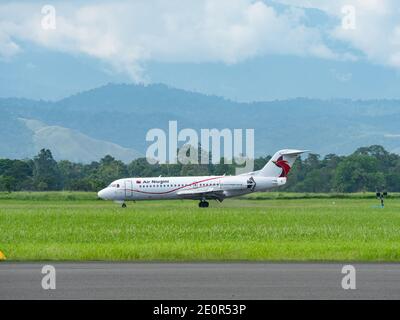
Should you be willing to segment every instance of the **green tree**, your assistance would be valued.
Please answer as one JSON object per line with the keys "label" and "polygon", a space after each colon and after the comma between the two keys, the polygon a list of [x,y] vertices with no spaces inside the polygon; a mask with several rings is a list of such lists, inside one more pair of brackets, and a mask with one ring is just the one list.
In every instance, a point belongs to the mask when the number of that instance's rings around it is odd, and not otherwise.
{"label": "green tree", "polygon": [[50,150],[46,149],[42,149],[37,156],[34,157],[33,164],[34,162],[33,171],[33,179],[34,185],[37,190],[45,191],[50,190],[60,190],[62,186],[61,175],[56,161],[54,160]]}
{"label": "green tree", "polygon": [[121,161],[116,159],[109,155],[107,155],[101,159],[99,164],[98,169],[94,177],[98,182],[100,182],[102,187],[109,185],[113,181],[122,178],[126,177],[128,174],[127,166]]}
{"label": "green tree", "polygon": [[129,164],[127,168],[128,172],[131,177],[145,177],[156,176],[161,174],[161,168],[159,164],[151,165],[148,162],[146,158],[139,158],[134,160]]}
{"label": "green tree", "polygon": [[28,189],[31,185],[32,173],[31,161],[0,159],[0,190],[15,191],[24,189]]}
{"label": "green tree", "polygon": [[344,192],[373,191],[378,187],[385,185],[384,173],[378,171],[378,160],[368,155],[357,154],[353,154],[342,161],[337,168],[335,178],[335,188],[337,191]]}
{"label": "green tree", "polygon": [[14,178],[9,176],[0,176],[0,190],[4,190],[10,193],[11,191],[15,190],[15,186],[16,182]]}

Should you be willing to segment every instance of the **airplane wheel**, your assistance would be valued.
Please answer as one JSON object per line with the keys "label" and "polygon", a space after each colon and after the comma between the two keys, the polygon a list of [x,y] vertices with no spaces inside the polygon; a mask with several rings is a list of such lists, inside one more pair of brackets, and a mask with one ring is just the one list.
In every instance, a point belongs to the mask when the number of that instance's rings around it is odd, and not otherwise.
{"label": "airplane wheel", "polygon": [[127,206],[124,202],[122,205],[122,208],[126,208]]}
{"label": "airplane wheel", "polygon": [[199,207],[204,208],[208,207],[209,205],[210,204],[206,201],[202,201],[199,203]]}

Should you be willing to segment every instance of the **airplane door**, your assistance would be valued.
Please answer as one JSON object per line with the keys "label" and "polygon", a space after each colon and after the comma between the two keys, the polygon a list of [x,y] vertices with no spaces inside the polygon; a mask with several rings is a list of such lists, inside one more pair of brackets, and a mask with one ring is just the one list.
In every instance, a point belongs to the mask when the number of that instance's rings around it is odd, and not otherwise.
{"label": "airplane door", "polygon": [[125,198],[129,199],[133,197],[133,184],[132,180],[125,180]]}

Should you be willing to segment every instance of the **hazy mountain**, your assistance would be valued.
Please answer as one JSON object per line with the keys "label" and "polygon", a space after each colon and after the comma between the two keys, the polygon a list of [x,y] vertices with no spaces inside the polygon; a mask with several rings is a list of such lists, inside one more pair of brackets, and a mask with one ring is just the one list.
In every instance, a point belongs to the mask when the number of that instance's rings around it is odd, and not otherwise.
{"label": "hazy mountain", "polygon": [[143,155],[133,149],[125,148],[113,143],[92,138],[75,130],[59,126],[49,126],[44,123],[37,120],[19,118],[33,133],[33,149],[36,153],[43,148],[50,148],[55,159],[67,159],[76,162],[85,162],[96,161],[108,154],[112,154],[116,158],[128,163],[133,159]]}
{"label": "hazy mountain", "polygon": [[[54,150],[58,157],[88,162],[106,152],[126,161],[140,153],[144,154],[150,143],[145,141],[146,133],[153,128],[161,128],[167,130],[169,120],[178,120],[178,129],[191,128],[198,130],[202,128],[232,128],[255,128],[256,156],[270,154],[281,148],[305,148],[321,154],[335,153],[346,154],[361,146],[380,144],[390,151],[400,151],[400,100],[371,100],[367,101],[296,99],[280,101],[245,103],[238,103],[214,96],[210,96],[167,87],[163,85],[138,85],[110,84],[105,86],[74,95],[56,102],[38,101],[22,99],[0,99],[0,157],[24,158],[31,157],[39,146],[46,146]],[[39,132],[31,129],[20,118],[41,121],[46,129]],[[74,152],[80,155],[74,158]]]}

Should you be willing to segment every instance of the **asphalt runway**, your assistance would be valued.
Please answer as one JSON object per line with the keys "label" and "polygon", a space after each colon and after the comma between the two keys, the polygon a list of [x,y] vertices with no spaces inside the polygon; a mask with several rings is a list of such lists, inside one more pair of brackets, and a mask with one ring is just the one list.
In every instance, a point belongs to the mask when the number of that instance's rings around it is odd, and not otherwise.
{"label": "asphalt runway", "polygon": [[[343,290],[342,285],[342,267],[348,263],[148,263],[57,263],[53,262],[33,263],[19,263],[1,262],[0,267],[0,299],[147,299],[316,299],[400,299],[400,263],[386,264],[354,263],[356,274],[356,289]],[[48,264],[54,266],[56,271],[56,290],[46,290],[42,289],[42,267]]]}

